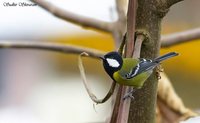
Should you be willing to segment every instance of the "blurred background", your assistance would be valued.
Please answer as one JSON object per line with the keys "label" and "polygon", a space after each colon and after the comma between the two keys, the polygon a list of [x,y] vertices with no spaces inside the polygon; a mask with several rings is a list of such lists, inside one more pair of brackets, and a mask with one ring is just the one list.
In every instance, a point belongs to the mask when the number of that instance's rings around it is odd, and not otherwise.
{"label": "blurred background", "polygon": [[[27,50],[0,49],[0,123],[74,123],[79,122],[83,123],[94,122],[98,123],[105,122],[107,117],[111,112],[110,108],[111,102],[110,100],[104,104],[96,105],[94,110],[93,104],[86,91],[81,80],[77,64],[77,55],[67,54],[63,54],[45,51]],[[114,50],[114,43],[111,35],[93,30],[87,30],[59,19],[53,16],[44,10],[37,6],[31,7],[5,7],[2,3],[23,2],[29,3],[29,0],[0,0],[0,40],[25,40],[30,41],[32,40],[53,42],[65,44],[70,44],[88,47],[106,51]],[[200,91],[200,41],[193,41],[168,48],[161,49],[161,54],[172,51],[180,52],[180,56],[165,62],[162,64],[165,71],[173,83],[174,87],[184,102],[186,106],[196,110],[200,109],[200,99],[199,95]],[[164,19],[162,25],[162,34],[169,34],[171,33],[199,27],[200,17],[198,14],[200,1],[194,0],[186,0],[183,2],[179,3],[172,7],[167,15]],[[115,0],[58,0],[60,1],[47,0],[66,10],[82,15],[110,22],[117,19],[115,7]],[[111,81],[108,76],[104,72],[100,61],[88,58],[84,58],[84,63],[88,80],[95,94],[100,98],[104,97],[111,85]]]}

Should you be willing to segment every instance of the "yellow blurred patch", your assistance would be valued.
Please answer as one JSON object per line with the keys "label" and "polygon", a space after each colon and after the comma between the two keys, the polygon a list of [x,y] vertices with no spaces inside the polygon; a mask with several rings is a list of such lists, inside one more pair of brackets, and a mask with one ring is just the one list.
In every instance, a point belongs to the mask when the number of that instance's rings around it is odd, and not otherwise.
{"label": "yellow blurred patch", "polygon": [[166,62],[167,63],[165,64],[174,69],[180,69],[186,71],[190,71],[191,74],[195,74],[193,73],[199,74],[200,70],[200,40],[196,40],[194,41],[190,41],[186,43],[180,44],[172,47],[166,48],[162,48],[161,50],[161,54],[163,54],[169,52],[174,51],[179,53],[179,56],[170,60]]}
{"label": "yellow blurred patch", "polygon": [[54,38],[53,40],[60,43],[67,44],[71,44],[81,46],[92,48],[104,51],[110,51],[114,50],[114,44],[115,46],[112,36],[109,34],[105,34],[91,35],[93,34],[89,35],[78,34],[76,35],[72,35],[69,37],[62,37]]}

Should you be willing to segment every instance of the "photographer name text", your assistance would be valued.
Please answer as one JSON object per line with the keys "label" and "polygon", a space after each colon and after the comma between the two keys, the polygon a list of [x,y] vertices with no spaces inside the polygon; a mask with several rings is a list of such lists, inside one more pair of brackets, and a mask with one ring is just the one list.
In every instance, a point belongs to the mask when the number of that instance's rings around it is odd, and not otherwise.
{"label": "photographer name text", "polygon": [[26,7],[37,6],[37,4],[33,3],[19,2],[18,3],[14,2],[10,3],[12,2],[4,2],[3,5],[5,7],[16,7],[17,6],[22,7]]}

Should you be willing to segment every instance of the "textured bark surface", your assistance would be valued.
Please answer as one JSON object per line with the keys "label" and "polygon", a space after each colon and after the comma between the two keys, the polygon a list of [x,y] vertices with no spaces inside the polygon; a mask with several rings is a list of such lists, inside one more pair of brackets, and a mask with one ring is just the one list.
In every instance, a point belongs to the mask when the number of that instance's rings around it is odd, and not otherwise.
{"label": "textured bark surface", "polygon": [[[160,4],[155,0],[138,0],[138,5],[136,21],[136,32],[139,33],[145,34],[146,36],[147,37],[142,46],[141,57],[146,58],[154,58],[159,55],[160,43],[159,38],[160,40],[160,34],[161,20],[162,18],[165,14],[165,12],[159,10],[160,6],[157,6]],[[151,76],[145,83],[143,88],[139,90],[138,90],[133,94],[135,98],[131,103],[128,122],[131,123],[151,123],[155,122],[155,111],[156,107],[157,87],[157,78],[155,72]]]}

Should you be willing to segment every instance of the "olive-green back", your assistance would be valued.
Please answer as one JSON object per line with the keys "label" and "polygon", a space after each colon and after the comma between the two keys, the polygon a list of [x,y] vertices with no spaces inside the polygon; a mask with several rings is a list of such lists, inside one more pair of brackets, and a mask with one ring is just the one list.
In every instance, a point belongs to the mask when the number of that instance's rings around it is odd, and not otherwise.
{"label": "olive-green back", "polygon": [[124,58],[123,61],[123,65],[121,69],[122,70],[120,70],[116,72],[115,72],[113,76],[116,82],[122,85],[132,86],[136,88],[141,88],[143,85],[145,81],[150,75],[149,71],[148,73],[144,72],[145,73],[140,73],[140,74],[130,79],[126,79],[125,76],[128,73],[137,65],[139,60],[137,59],[128,58]]}

